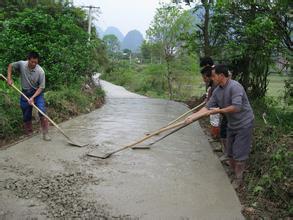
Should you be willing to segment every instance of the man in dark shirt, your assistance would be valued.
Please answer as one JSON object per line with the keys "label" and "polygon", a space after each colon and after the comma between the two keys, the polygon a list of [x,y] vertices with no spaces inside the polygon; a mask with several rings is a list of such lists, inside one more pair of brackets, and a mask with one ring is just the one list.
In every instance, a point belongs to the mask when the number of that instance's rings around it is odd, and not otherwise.
{"label": "man in dark shirt", "polygon": [[241,84],[229,78],[228,68],[224,65],[216,65],[212,72],[212,79],[218,86],[214,91],[206,106],[196,113],[186,118],[186,123],[190,123],[200,115],[210,116],[209,115],[218,113],[223,114],[227,117],[228,124],[227,135],[227,141],[228,155],[230,159],[230,163],[231,167],[235,173],[236,178],[233,182],[234,187],[237,188],[242,184],[243,174],[245,167],[245,162],[248,158],[250,150],[254,116],[253,112],[245,91]]}

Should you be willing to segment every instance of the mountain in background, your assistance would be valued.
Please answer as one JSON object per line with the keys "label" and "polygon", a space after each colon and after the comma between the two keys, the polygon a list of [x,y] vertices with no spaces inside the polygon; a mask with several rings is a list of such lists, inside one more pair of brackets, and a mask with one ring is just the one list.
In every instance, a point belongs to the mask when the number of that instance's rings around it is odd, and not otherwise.
{"label": "mountain in background", "polygon": [[118,28],[111,26],[107,28],[103,34],[103,36],[108,35],[115,35],[121,43],[122,41],[123,43],[124,36]]}
{"label": "mountain in background", "polygon": [[142,44],[144,39],[142,34],[137,30],[131,30],[133,31],[129,31],[125,37],[122,43],[122,49],[129,49],[133,52],[138,52],[140,50],[141,44]]}

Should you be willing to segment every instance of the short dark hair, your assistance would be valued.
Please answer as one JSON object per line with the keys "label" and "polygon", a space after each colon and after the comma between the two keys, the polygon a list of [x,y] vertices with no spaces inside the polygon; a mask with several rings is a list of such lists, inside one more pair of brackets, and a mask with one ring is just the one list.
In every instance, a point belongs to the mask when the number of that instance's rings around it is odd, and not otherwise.
{"label": "short dark hair", "polygon": [[38,59],[39,61],[40,57],[39,54],[37,52],[33,51],[32,51],[28,53],[27,58],[28,60],[32,58],[34,59]]}
{"label": "short dark hair", "polygon": [[200,58],[200,67],[209,66],[213,66],[214,64],[214,63],[211,57],[204,57]]}
{"label": "short dark hair", "polygon": [[212,73],[212,69],[214,69],[210,66],[205,66],[205,67],[201,69],[201,74],[206,76],[207,77],[211,77]]}
{"label": "short dark hair", "polygon": [[214,69],[215,69],[215,73],[219,75],[219,74],[223,73],[221,74],[224,74],[225,77],[228,77],[229,75],[229,73],[227,65],[223,64],[220,64],[216,65]]}

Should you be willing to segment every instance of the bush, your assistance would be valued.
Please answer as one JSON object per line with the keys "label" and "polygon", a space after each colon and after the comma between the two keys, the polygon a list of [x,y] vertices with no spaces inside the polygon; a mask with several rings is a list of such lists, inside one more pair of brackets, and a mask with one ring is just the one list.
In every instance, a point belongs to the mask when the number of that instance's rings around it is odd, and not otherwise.
{"label": "bush", "polygon": [[[0,139],[2,140],[6,138],[7,137],[15,135],[20,134],[22,130],[22,113],[19,104],[19,99],[20,95],[16,92],[9,88],[8,87],[5,82],[1,81],[0,82],[0,93],[1,97],[0,102]],[[17,82],[15,82],[16,84],[17,86]]]}
{"label": "bush", "polygon": [[2,71],[6,70],[8,64],[12,62],[25,59],[28,52],[32,50],[38,51],[41,56],[41,65],[44,69],[46,73],[48,84],[48,89],[54,89],[61,85],[70,85],[74,83],[82,77],[91,73],[99,67],[98,59],[99,55],[96,51],[103,46],[100,40],[94,38],[89,44],[88,39],[88,35],[85,26],[85,21],[86,15],[81,9],[57,4],[51,4],[49,5],[43,5],[32,8],[27,8],[19,12],[13,17],[0,22],[3,28],[0,32],[0,64]]}
{"label": "bush", "polygon": [[69,87],[63,87],[56,91],[49,91],[45,93],[45,98],[48,105],[49,106],[48,111],[51,117],[58,122],[60,122],[64,120],[80,114],[89,112],[97,107],[99,107],[103,101],[104,97],[104,92],[100,87],[82,91],[82,83],[80,82],[73,86]]}
{"label": "bush", "polygon": [[[28,52],[32,50],[39,52],[41,56],[40,63],[45,71],[46,77],[46,87],[45,96],[46,100],[49,105],[48,112],[51,117],[59,122],[70,117],[90,110],[100,105],[104,95],[100,88],[93,92],[82,89],[82,85],[86,82],[88,75],[101,68],[108,65],[105,46],[100,39],[94,37],[94,29],[92,40],[88,43],[87,23],[86,14],[82,9],[59,3],[52,1],[41,0],[37,2],[17,1],[13,2],[5,1],[1,3],[0,14],[0,67],[1,72],[6,72],[9,63],[20,60],[25,60]],[[19,95],[6,86],[4,82],[0,82],[0,92],[2,97],[0,100],[0,136],[1,140],[18,136],[22,131],[22,115],[19,106]],[[15,73],[13,76],[18,78]]]}
{"label": "bush", "polygon": [[[47,112],[50,118],[57,122],[60,122],[82,113],[86,113],[102,105],[104,98],[104,91],[100,88],[93,88],[85,90],[81,89],[83,84],[81,81],[70,87],[63,87],[56,91],[49,91],[45,92],[45,98],[47,106]],[[12,89],[7,86],[2,80],[0,83],[0,92],[2,96],[2,93],[4,98],[0,98],[0,138],[3,139],[9,138],[17,136],[22,133],[22,113],[19,104],[19,99],[20,95]]]}
{"label": "bush", "polygon": [[285,87],[284,98],[286,104],[287,102],[287,105],[293,105],[293,78],[292,76],[287,80],[285,80]]}
{"label": "bush", "polygon": [[[121,61],[112,65],[113,67],[110,72],[107,72],[102,75],[102,79],[107,80],[115,84],[123,86],[130,90],[140,94],[152,97],[163,98],[169,98],[168,91],[166,75],[167,72],[165,64],[159,64],[137,65],[135,64],[131,65],[127,62]],[[180,60],[174,63],[174,67],[173,82],[174,98],[177,100],[185,100],[194,95],[199,95],[204,93],[204,89],[195,87],[201,84],[201,78],[198,72],[195,67],[191,63],[190,57],[185,63],[184,68],[179,68],[183,66],[185,62]]]}
{"label": "bush", "polygon": [[[256,117],[256,127],[254,133],[254,137],[253,146],[249,163],[249,171],[245,179],[248,186],[248,191],[247,196],[250,197],[251,205],[262,210],[269,212],[271,217],[276,218],[282,218],[293,214],[292,209],[293,205],[290,201],[292,190],[292,177],[293,169],[292,165],[293,157],[292,149],[293,143],[293,123],[291,119],[293,118],[293,112],[287,109],[280,109],[277,104],[276,100],[267,98],[254,101],[253,103],[253,107]],[[265,117],[267,124],[264,124],[263,119],[263,112],[267,113]]]}

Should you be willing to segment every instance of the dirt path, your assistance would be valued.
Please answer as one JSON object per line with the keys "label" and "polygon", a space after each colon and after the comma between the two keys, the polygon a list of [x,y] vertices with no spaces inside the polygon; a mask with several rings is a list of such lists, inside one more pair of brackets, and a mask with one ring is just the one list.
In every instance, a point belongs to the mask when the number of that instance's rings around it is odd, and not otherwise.
{"label": "dirt path", "polygon": [[55,129],[51,129],[53,142],[43,142],[40,135],[8,148],[0,151],[0,219],[51,219],[55,218],[108,219],[225,219],[242,219],[240,203],[220,163],[213,153],[205,136],[197,123],[158,143],[150,150],[128,150],[121,152],[106,160],[96,159],[87,157],[86,153],[94,149],[98,149],[107,152],[134,141],[139,138],[146,132],[157,128],[165,124],[188,109],[184,105],[175,102],[156,99],[151,99],[131,93],[121,87],[102,81],[102,85],[106,91],[107,97],[106,104],[101,108],[91,113],[66,122],[61,125],[67,133],[83,142],[89,142],[91,146],[84,148],[75,148],[67,145],[65,139]]}

